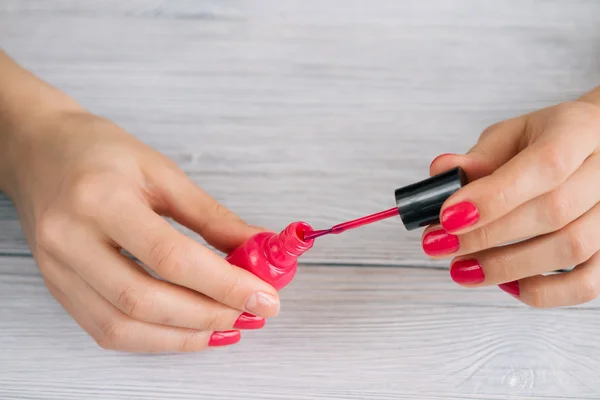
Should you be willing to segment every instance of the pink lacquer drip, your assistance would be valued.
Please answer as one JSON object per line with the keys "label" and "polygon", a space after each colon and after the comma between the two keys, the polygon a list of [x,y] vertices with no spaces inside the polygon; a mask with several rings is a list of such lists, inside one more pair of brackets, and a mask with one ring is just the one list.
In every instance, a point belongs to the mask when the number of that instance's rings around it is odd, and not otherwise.
{"label": "pink lacquer drip", "polygon": [[263,232],[255,235],[233,251],[226,258],[227,262],[247,270],[279,290],[286,286],[293,278],[296,272],[298,257],[308,250],[313,246],[314,240],[305,238],[305,232],[313,232],[312,227],[304,222],[294,222],[289,225],[280,233]]}
{"label": "pink lacquer drip", "polygon": [[360,218],[336,225],[329,229],[306,232],[304,235],[304,240],[313,240],[316,238],[329,234],[339,234],[348,230],[357,228],[369,224],[385,219],[399,216],[398,208],[394,207],[394,208]]}

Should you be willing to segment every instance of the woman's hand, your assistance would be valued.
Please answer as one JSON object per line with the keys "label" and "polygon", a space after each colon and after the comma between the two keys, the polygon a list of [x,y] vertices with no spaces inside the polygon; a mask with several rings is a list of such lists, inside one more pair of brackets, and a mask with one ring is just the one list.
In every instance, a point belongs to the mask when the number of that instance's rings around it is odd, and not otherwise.
{"label": "woman's hand", "polygon": [[[56,97],[47,93],[51,89],[41,82],[31,83],[31,76],[24,81],[54,101],[47,104],[37,104],[36,118],[26,118],[22,107],[14,107],[0,134],[6,152],[1,159],[8,160],[0,171],[2,188],[13,200],[19,213],[28,242],[49,290],[84,330],[104,348],[140,352],[198,351],[207,347],[236,343],[240,337],[238,329],[253,329],[262,327],[265,318],[275,316],[279,309],[279,298],[275,289],[250,273],[227,263],[223,258],[173,228],[161,215],[170,217],[198,233],[219,250],[228,252],[257,232],[192,183],[173,162],[136,139],[111,122],[90,114],[56,91]],[[156,279],[135,262],[120,253],[123,248],[141,261],[163,279]]]}
{"label": "woman's hand", "polygon": [[[458,165],[464,168],[471,182],[448,199],[440,212],[441,226],[429,227],[424,233],[422,242],[425,252],[434,257],[454,256],[450,269],[451,278],[459,284],[470,287],[497,285],[525,303],[535,307],[552,307],[573,305],[593,300],[600,292],[600,87],[577,101],[562,104],[493,125],[482,134],[478,143],[465,155],[445,155],[434,159],[430,173],[437,174]],[[557,274],[543,274],[574,267],[573,271]]]}

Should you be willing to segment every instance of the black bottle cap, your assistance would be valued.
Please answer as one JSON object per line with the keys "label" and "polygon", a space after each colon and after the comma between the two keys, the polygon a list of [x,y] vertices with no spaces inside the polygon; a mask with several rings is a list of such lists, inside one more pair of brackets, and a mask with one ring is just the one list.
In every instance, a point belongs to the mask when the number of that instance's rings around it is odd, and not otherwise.
{"label": "black bottle cap", "polygon": [[432,224],[439,223],[439,215],[444,201],[467,183],[466,175],[460,167],[456,168],[424,180],[395,190],[395,196],[399,214],[403,223],[407,230],[414,230]]}

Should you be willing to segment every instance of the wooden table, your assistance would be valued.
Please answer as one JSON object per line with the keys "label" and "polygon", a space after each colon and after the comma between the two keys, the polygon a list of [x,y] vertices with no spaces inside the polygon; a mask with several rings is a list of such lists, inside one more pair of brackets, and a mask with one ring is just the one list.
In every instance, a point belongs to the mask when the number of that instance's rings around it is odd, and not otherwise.
{"label": "wooden table", "polygon": [[[176,160],[197,183],[250,222],[277,229],[298,218],[320,227],[392,206],[394,189],[427,176],[428,163],[438,153],[466,151],[488,124],[575,97],[600,83],[600,2],[592,0],[421,1],[395,0],[146,1],[0,0],[0,45],[23,65],[78,99],[92,111],[110,117],[138,137]],[[445,263],[427,261],[419,247],[420,232],[405,232],[397,221],[388,221],[340,236],[323,239],[305,257],[297,279],[282,292],[283,312],[262,331],[246,333],[241,344],[197,354],[153,356],[115,353],[99,349],[47,293],[20,231],[16,215],[8,200],[0,196],[0,399],[502,399],[600,399],[600,301],[567,309],[533,311],[496,288],[465,290],[450,281]]]}

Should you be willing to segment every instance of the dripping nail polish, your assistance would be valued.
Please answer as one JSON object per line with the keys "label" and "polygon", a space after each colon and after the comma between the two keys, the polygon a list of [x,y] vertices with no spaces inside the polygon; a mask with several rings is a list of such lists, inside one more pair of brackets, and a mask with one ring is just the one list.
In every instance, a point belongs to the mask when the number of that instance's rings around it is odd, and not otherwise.
{"label": "dripping nail polish", "polygon": [[230,253],[226,258],[228,262],[252,273],[278,290],[286,286],[294,278],[297,268],[297,261],[299,257],[313,246],[314,239],[304,240],[304,233],[313,231],[312,227],[304,222],[295,222],[288,225],[284,230],[279,233],[262,232],[255,235]]}

